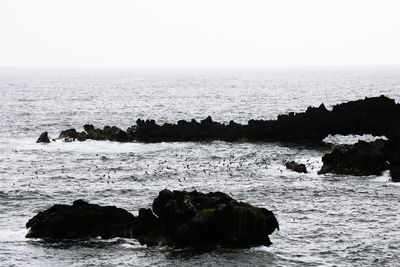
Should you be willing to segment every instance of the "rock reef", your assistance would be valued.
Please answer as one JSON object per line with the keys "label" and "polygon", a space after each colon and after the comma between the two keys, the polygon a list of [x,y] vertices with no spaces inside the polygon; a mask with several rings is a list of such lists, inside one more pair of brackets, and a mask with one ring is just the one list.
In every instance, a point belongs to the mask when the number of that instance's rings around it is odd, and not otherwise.
{"label": "rock reef", "polygon": [[62,131],[59,137],[68,141],[75,140],[83,141],[88,139],[99,140],[107,140],[123,142],[130,142],[134,141],[143,142],[190,141],[211,141],[215,140],[230,141],[240,141],[238,140],[277,142],[320,142],[330,134],[339,134],[343,135],[354,134],[370,134],[376,136],[385,136],[389,138],[400,136],[400,128],[399,124],[400,114],[400,106],[394,100],[383,96],[352,101],[336,105],[330,111],[322,104],[318,107],[310,107],[304,112],[296,113],[292,112],[286,115],[279,115],[276,120],[249,120],[247,124],[241,124],[231,121],[227,124],[213,121],[210,116],[199,122],[193,119],[190,121],[180,120],[176,124],[166,123],[159,125],[153,120],[146,120],[138,119],[135,125],[125,131],[115,126],[106,126],[102,129],[98,129],[91,125],[84,125],[84,132],[78,132],[74,129]]}
{"label": "rock reef", "polygon": [[137,217],[127,211],[113,206],[101,206],[94,204],[90,204],[82,200],[75,200],[72,205],[55,205],[31,218],[26,225],[29,230],[26,238],[61,239],[75,239],[99,237],[104,238],[120,237],[137,239],[141,244],[152,245],[168,245],[178,247],[212,246],[219,245],[233,247],[245,247],[259,245],[272,245],[268,235],[273,233],[275,229],[279,229],[278,221],[272,212],[264,208],[258,208],[246,203],[239,202],[221,192],[214,192],[205,194],[200,192],[172,191],[165,189],[160,192],[153,202],[152,209],[140,209]]}
{"label": "rock reef", "polygon": [[176,124],[169,124],[157,125],[154,120],[138,120],[134,133],[134,139],[138,141],[147,142],[176,141],[210,141],[214,140],[233,141],[243,140],[254,141],[294,142],[320,142],[330,134],[340,134],[344,135],[353,134],[371,134],[377,136],[385,135],[389,138],[393,136],[398,136],[400,132],[398,122],[400,118],[400,106],[395,101],[384,96],[368,98],[362,100],[352,101],[334,106],[331,111],[327,110],[323,104],[316,108],[310,107],[304,112],[279,115],[277,120],[250,120],[246,126],[232,121],[228,124],[215,123],[210,116],[199,122],[193,120],[189,122],[181,120]]}
{"label": "rock reef", "polygon": [[[318,107],[310,107],[304,112],[296,113],[292,112],[286,115],[279,115],[276,120],[249,120],[247,124],[241,124],[231,121],[227,124],[213,121],[210,116],[199,122],[193,119],[190,121],[180,120],[176,124],[166,123],[159,125],[153,120],[146,120],[138,119],[135,125],[130,127],[125,131],[115,126],[106,126],[102,129],[96,128],[92,125],[86,124],[83,132],[79,132],[74,129],[69,129],[61,132],[58,138],[68,141],[84,141],[88,139],[124,142],[163,142],[186,141],[211,141],[218,140],[225,141],[274,142],[320,144],[327,135],[347,135],[354,134],[359,135],[370,134],[374,136],[387,136],[388,142],[378,141],[369,144],[361,141],[353,146],[342,146],[325,155],[322,160],[324,165],[319,172],[320,174],[329,173],[356,175],[376,175],[389,168],[393,181],[400,181],[400,104],[396,104],[394,100],[384,96],[380,96],[351,101],[333,106],[332,110],[327,110],[323,103]],[[288,163],[287,168],[297,171],[304,172],[304,167]],[[48,142],[47,133],[43,133],[39,138],[40,142]]]}
{"label": "rock reef", "polygon": [[96,128],[92,125],[87,124],[82,128],[86,131],[78,132],[73,128],[62,131],[59,135],[59,139],[63,139],[68,142],[69,141],[73,141],[77,140],[80,141],[84,141],[88,139],[97,140],[106,140],[122,142],[133,142],[133,137],[126,132],[115,126],[109,127],[111,126],[106,126],[102,129]]}

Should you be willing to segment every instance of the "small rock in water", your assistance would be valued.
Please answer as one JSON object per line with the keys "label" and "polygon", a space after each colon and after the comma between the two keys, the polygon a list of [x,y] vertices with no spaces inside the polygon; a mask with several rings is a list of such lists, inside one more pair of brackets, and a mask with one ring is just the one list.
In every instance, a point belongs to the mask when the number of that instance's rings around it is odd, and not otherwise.
{"label": "small rock in water", "polygon": [[36,142],[37,143],[50,143],[50,140],[48,136],[48,132],[43,132],[39,137]]}
{"label": "small rock in water", "polygon": [[286,168],[294,171],[300,173],[307,173],[307,170],[305,164],[301,164],[294,161],[290,161],[285,164]]}

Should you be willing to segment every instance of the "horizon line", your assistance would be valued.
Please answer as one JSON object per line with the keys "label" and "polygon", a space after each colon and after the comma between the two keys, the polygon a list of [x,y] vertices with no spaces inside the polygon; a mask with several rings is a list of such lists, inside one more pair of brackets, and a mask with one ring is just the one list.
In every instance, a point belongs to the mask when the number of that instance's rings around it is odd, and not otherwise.
{"label": "horizon line", "polygon": [[300,65],[268,65],[260,66],[256,65],[252,66],[226,66],[222,65],[218,66],[196,66],[192,65],[184,66],[164,65],[160,66],[128,66],[120,65],[122,66],[112,65],[108,66],[104,65],[88,65],[84,66],[74,65],[67,65],[63,66],[59,65],[51,66],[39,66],[41,65],[32,66],[28,65],[24,66],[23,65],[17,66],[1,66],[0,64],[0,69],[9,69],[16,68],[25,69],[29,68],[34,69],[46,69],[50,68],[59,69],[78,69],[83,68],[90,69],[259,69],[282,68],[325,68],[348,67],[400,67],[400,63],[396,64],[334,64],[324,65],[320,64]]}

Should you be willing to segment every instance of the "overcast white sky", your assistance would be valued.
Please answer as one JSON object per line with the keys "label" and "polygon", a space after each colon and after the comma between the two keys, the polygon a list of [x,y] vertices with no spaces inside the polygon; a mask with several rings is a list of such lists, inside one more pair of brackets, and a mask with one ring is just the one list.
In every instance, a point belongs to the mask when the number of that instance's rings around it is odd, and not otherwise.
{"label": "overcast white sky", "polygon": [[357,65],[400,64],[400,0],[244,0],[240,1],[230,0],[111,0],[107,1],[101,0],[0,0],[0,66],[67,66],[152,67],[179,66],[206,67],[228,67],[307,65]]}

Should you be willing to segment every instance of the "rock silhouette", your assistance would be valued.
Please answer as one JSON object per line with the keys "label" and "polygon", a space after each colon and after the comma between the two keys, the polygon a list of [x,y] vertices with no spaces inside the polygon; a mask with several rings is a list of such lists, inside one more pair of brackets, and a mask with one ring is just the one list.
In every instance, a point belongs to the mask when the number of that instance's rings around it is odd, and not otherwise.
{"label": "rock silhouette", "polygon": [[45,132],[41,133],[41,134],[37,140],[36,143],[50,143],[50,140],[48,136],[48,132]]}
{"label": "rock silhouette", "polygon": [[237,247],[246,247],[256,245],[272,245],[268,236],[280,227],[272,211],[262,208],[258,208],[246,203],[236,201],[224,193],[216,192],[206,194],[198,192],[172,191],[166,189],[161,191],[153,203],[152,209],[140,209],[137,217],[123,209],[112,206],[101,206],[94,204],[90,204],[82,200],[77,200],[71,205],[55,205],[48,209],[39,213],[28,221],[26,225],[29,231],[26,238],[63,239],[91,238],[99,236],[103,238],[121,237],[138,239],[141,244],[152,245],[167,245],[179,247],[198,246],[208,246],[219,245]]}
{"label": "rock silhouette", "polygon": [[388,169],[389,165],[386,157],[384,153],[384,148],[386,141],[382,140],[377,140],[373,142],[358,141],[355,145],[344,145],[334,149],[332,152],[327,154],[322,157],[323,165],[318,174],[332,173],[348,175],[364,176],[373,175],[380,175],[383,171]]}
{"label": "rock silhouette", "polygon": [[55,205],[48,209],[39,213],[27,222],[26,227],[30,229],[26,237],[31,238],[71,239],[94,237],[110,238],[120,236],[127,236],[126,232],[133,223],[135,219],[133,215],[126,211],[112,206],[101,206],[88,203],[82,200],[75,200],[71,206],[67,205]]}
{"label": "rock silhouette", "polygon": [[289,161],[291,162],[286,162],[285,164],[286,168],[294,171],[300,173],[307,173],[307,170],[305,164],[300,164],[294,161]]}
{"label": "rock silhouette", "polygon": [[68,141],[75,140],[83,141],[88,139],[127,142],[137,141],[142,142],[187,141],[211,141],[215,140],[230,141],[240,141],[238,140],[277,142],[320,142],[330,134],[339,134],[343,135],[354,134],[370,134],[376,136],[385,136],[389,138],[400,136],[400,127],[398,122],[400,118],[400,105],[393,100],[384,96],[363,99],[335,105],[330,112],[322,103],[319,107],[310,107],[304,112],[296,113],[292,112],[286,115],[279,115],[276,120],[249,120],[247,124],[241,124],[231,121],[227,124],[216,122],[209,116],[199,122],[193,119],[191,121],[179,120],[176,124],[166,123],[159,125],[153,120],[146,120],[138,119],[135,126],[130,127],[125,131],[115,126],[106,126],[102,129],[96,128],[92,125],[84,125],[85,132],[78,132],[74,129],[62,131],[59,137]]}
{"label": "rock silhouette", "polygon": [[216,140],[229,141],[246,141],[253,142],[257,141],[270,142],[299,143],[320,144],[326,136],[339,134],[344,135],[355,134],[359,135],[370,134],[374,136],[385,136],[389,139],[383,152],[381,147],[377,147],[380,142],[369,144],[360,142],[353,146],[343,146],[334,150],[323,157],[324,164],[319,173],[331,173],[357,175],[376,175],[387,169],[389,163],[393,182],[400,180],[399,174],[400,166],[400,104],[396,104],[394,100],[384,96],[379,96],[352,101],[336,105],[330,111],[322,104],[318,107],[310,107],[304,112],[296,113],[292,112],[286,115],[279,115],[276,120],[249,120],[247,124],[241,124],[231,121],[227,124],[215,122],[210,116],[199,122],[193,119],[189,122],[184,120],[179,120],[176,124],[166,123],[159,125],[153,120],[146,120],[138,119],[135,125],[125,131],[115,126],[106,126],[102,129],[96,128],[92,125],[84,125],[84,132],[78,132],[74,129],[69,129],[61,132],[59,138],[69,141],[83,141],[88,139],[117,141],[122,142],[163,142],[186,141],[212,141]]}
{"label": "rock silhouette", "polygon": [[400,167],[398,166],[394,166],[390,168],[390,172],[391,178],[393,182],[400,182]]}
{"label": "rock silhouette", "polygon": [[124,131],[119,128],[115,126],[109,127],[111,126],[106,126],[102,129],[96,128],[92,125],[87,124],[83,126],[85,131],[77,132],[74,128],[62,131],[59,136],[59,139],[63,139],[68,142],[69,141],[73,141],[77,140],[80,141],[84,141],[88,139],[97,140],[106,140],[122,142],[130,142],[134,139]]}
{"label": "rock silhouette", "polygon": [[318,173],[321,174],[330,173],[350,175],[360,176],[375,175],[380,175],[384,171],[389,169],[391,177],[393,182],[400,182],[400,139],[396,138],[391,138],[393,139],[385,140],[379,139],[373,142],[358,141],[355,145],[346,145],[340,146],[322,157],[323,165],[321,169]]}

